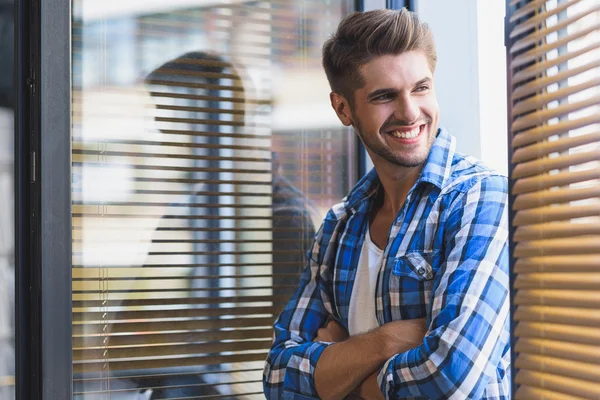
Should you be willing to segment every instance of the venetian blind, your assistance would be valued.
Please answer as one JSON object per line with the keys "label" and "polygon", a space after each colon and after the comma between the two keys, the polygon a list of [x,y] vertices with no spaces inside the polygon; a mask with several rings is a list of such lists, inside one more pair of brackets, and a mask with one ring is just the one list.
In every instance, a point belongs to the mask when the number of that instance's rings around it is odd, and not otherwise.
{"label": "venetian blind", "polygon": [[600,244],[600,4],[594,0],[542,1],[510,1],[509,61],[512,144],[512,176],[514,247],[514,335],[516,399],[600,399]]}
{"label": "venetian blind", "polygon": [[74,20],[73,43],[73,322],[74,397],[79,398],[262,398],[262,367],[272,340],[272,324],[295,287],[315,231],[328,206],[345,195],[353,181],[352,161],[354,138],[329,120],[305,113],[312,104],[311,92],[324,93],[323,101],[326,106],[328,89],[320,65],[320,46],[350,9],[348,1],[237,1],[205,2],[159,5],[150,12],[118,13],[101,5],[82,7],[82,17]]}

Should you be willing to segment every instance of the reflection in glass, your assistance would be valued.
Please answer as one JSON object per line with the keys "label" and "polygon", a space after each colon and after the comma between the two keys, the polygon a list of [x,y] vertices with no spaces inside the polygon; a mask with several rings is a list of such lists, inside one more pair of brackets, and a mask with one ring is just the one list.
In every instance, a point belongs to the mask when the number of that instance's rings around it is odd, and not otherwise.
{"label": "reflection in glass", "polygon": [[73,1],[73,322],[74,398],[146,399],[230,396],[238,398],[262,398],[262,369],[272,336],[272,322],[293,292],[317,227],[328,208],[347,194],[356,173],[350,166],[355,144],[353,136],[341,128],[328,104],[328,85],[320,64],[321,46],[354,2],[346,0],[322,1],[210,1],[201,0],[101,2],[90,0]]}

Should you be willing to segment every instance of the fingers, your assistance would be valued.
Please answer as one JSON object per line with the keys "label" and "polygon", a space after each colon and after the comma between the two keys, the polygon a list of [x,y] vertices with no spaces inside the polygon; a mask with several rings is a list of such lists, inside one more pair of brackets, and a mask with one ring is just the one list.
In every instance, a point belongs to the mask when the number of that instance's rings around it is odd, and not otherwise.
{"label": "fingers", "polygon": [[333,319],[329,319],[326,323],[325,326],[319,329],[315,338],[313,341],[336,342],[340,342],[346,340],[349,336],[346,330],[343,326]]}

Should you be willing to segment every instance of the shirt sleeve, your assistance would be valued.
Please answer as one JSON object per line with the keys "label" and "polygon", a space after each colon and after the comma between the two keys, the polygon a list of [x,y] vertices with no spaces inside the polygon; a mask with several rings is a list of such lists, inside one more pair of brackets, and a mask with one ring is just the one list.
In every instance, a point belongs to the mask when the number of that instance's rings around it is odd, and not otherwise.
{"label": "shirt sleeve", "polygon": [[446,399],[481,399],[490,379],[497,380],[498,368],[510,342],[509,325],[509,304],[507,186],[506,178],[499,176],[489,176],[476,183],[454,203],[444,228],[445,248],[445,260],[435,276],[432,291],[431,322],[423,344],[418,347],[396,355],[387,361],[381,369],[378,378],[381,390],[387,399],[409,398]]}
{"label": "shirt sleeve", "polygon": [[317,342],[312,342],[318,331],[325,323],[332,311],[331,304],[331,278],[329,269],[319,263],[322,243],[326,243],[326,222],[317,233],[314,244],[308,255],[308,264],[303,273],[297,290],[274,324],[274,341],[268,354],[263,375],[263,385],[264,393],[267,399],[318,399],[314,381],[314,370],[322,352],[331,343]]}

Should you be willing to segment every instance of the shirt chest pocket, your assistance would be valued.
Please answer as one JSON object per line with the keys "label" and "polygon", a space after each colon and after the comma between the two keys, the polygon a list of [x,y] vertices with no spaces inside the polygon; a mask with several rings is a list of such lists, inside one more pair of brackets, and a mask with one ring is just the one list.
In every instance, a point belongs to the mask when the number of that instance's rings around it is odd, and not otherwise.
{"label": "shirt chest pocket", "polygon": [[389,279],[389,301],[392,320],[421,318],[426,316],[428,307],[430,301],[434,275],[439,265],[440,254],[438,250],[430,252],[410,252],[394,258]]}

